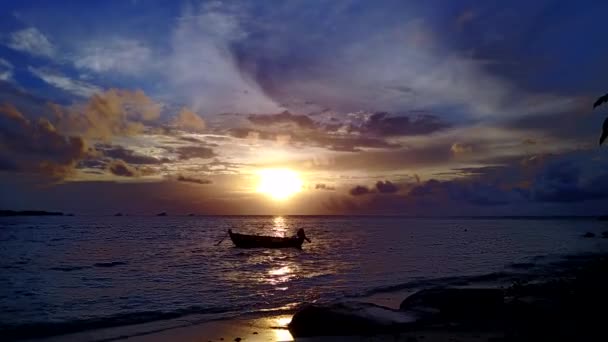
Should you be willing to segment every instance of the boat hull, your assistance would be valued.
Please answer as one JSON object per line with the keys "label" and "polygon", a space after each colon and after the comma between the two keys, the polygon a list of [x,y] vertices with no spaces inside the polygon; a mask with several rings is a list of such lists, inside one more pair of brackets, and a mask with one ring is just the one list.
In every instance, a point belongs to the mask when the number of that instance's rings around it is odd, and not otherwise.
{"label": "boat hull", "polygon": [[302,245],[304,241],[304,237],[290,237],[284,238],[278,237],[264,236],[250,235],[228,232],[232,241],[237,248],[294,248],[301,249]]}

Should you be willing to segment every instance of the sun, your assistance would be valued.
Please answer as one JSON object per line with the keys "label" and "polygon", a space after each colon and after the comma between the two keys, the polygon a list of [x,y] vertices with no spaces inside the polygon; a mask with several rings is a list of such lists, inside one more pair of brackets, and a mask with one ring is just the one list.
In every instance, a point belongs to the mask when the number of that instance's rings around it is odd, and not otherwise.
{"label": "sun", "polygon": [[284,200],[301,191],[302,187],[302,182],[297,172],[287,169],[263,169],[258,172],[259,178],[259,183],[257,188],[257,192],[265,194],[276,200]]}

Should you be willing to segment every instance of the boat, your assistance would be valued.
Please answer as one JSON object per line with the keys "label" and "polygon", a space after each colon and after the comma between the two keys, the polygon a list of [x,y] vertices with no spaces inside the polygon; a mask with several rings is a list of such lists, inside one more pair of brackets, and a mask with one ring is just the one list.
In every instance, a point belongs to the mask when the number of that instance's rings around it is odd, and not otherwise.
{"label": "boat", "polygon": [[301,249],[304,241],[311,242],[306,236],[303,229],[298,230],[295,236],[289,237],[262,236],[260,235],[251,235],[235,233],[231,229],[227,232],[235,246],[239,248],[296,248]]}

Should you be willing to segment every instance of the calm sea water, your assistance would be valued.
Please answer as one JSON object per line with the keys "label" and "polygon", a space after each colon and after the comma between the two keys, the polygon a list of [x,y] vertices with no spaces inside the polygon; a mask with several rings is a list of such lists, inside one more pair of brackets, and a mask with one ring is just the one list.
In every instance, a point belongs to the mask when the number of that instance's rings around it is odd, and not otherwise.
{"label": "calm sea water", "polygon": [[[5,327],[31,323],[75,322],[89,319],[106,320],[126,319],[132,315],[153,320],[189,314],[235,315],[247,312],[291,308],[302,302],[333,300],[413,283],[421,280],[484,274],[509,270],[507,266],[516,263],[542,262],[542,256],[554,256],[607,250],[608,239],[585,239],[580,235],[588,230],[597,234],[608,229],[608,223],[591,220],[432,219],[350,217],[60,217],[0,218],[0,324]],[[277,235],[290,234],[303,227],[312,241],[301,250],[243,250],[234,248],[229,238],[216,247],[228,228],[238,231]]]}

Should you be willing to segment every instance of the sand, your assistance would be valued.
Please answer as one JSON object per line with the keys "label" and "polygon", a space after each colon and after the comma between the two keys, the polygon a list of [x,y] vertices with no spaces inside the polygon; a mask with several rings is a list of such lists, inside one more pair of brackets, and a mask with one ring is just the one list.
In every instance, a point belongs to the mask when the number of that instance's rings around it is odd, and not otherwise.
{"label": "sand", "polygon": [[[198,316],[185,317],[178,319],[121,327],[102,329],[54,337],[42,340],[47,342],[100,341],[112,341],[121,340],[128,337],[128,342],[146,342],[179,341],[190,342],[223,341],[227,342],[236,341],[238,337],[242,342],[271,341],[294,341],[286,326],[292,318],[291,314],[262,316],[258,314],[222,320],[216,320],[197,323],[202,318]],[[340,341],[376,341],[437,342],[476,342],[498,340],[502,337],[499,333],[454,332],[421,331],[394,335],[375,336],[371,337],[341,336],[305,338],[298,338],[297,341],[311,342]],[[362,301],[398,308],[401,302],[411,291],[400,291],[402,292],[382,293],[359,299]]]}

